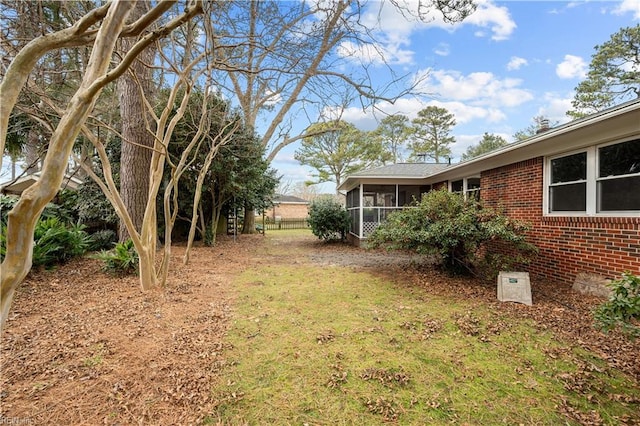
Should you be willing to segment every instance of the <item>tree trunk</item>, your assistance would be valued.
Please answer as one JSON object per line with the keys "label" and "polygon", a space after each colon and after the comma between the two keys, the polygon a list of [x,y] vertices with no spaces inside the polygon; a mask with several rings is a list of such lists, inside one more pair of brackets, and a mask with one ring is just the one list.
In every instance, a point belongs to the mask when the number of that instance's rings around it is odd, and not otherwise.
{"label": "tree trunk", "polygon": [[[120,194],[137,231],[141,231],[149,190],[149,179],[152,154],[152,148],[154,144],[153,129],[147,129],[147,125],[151,125],[152,121],[149,117],[145,117],[146,111],[142,95],[149,96],[153,93],[153,85],[151,69],[148,65],[152,65],[156,49],[148,46],[131,65],[130,71],[117,81],[117,88],[120,104],[120,112],[122,123],[122,138],[120,180]],[[138,1],[131,15],[132,21],[143,15],[147,11],[146,2]],[[126,54],[137,40],[130,38],[124,38],[121,43],[122,55]],[[119,229],[119,241],[124,242],[130,237],[124,223],[120,220]]]}
{"label": "tree trunk", "polygon": [[27,135],[27,141],[25,145],[25,152],[26,174],[34,174],[40,170],[40,147],[42,143],[39,138],[36,128],[32,127],[29,131]]}
{"label": "tree trunk", "polygon": [[242,234],[253,234],[257,233],[255,225],[255,209],[251,206],[245,205],[244,212],[244,217],[242,230]]}
{"label": "tree trunk", "polygon": [[[15,291],[29,271],[32,265],[33,243],[33,235],[37,220],[47,204],[55,195],[60,187],[74,142],[93,107],[103,85],[94,83],[107,72],[117,37],[130,10],[131,3],[124,2],[113,4],[98,31],[91,55],[91,60],[79,89],[69,102],[68,106],[51,138],[45,159],[41,178],[24,191],[20,199],[8,215],[6,255],[0,269],[0,332],[6,321]],[[31,72],[30,62],[26,66],[14,65],[22,60],[19,54],[8,69],[5,82],[19,80],[21,76],[27,75]],[[2,134],[0,140],[4,141],[5,124],[9,121],[2,113],[1,122]],[[42,42],[38,39],[32,42],[34,46]],[[6,108],[10,112],[13,105],[9,104]]]}

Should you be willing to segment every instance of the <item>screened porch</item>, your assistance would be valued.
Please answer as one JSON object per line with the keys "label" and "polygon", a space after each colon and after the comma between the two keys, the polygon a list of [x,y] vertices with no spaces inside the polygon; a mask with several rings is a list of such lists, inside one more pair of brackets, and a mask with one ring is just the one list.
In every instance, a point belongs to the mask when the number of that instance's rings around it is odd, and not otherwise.
{"label": "screened porch", "polygon": [[347,192],[346,199],[346,206],[351,218],[350,234],[360,239],[365,239],[384,221],[391,212],[408,207],[415,201],[420,201],[422,194],[431,191],[431,185],[367,184],[361,184]]}

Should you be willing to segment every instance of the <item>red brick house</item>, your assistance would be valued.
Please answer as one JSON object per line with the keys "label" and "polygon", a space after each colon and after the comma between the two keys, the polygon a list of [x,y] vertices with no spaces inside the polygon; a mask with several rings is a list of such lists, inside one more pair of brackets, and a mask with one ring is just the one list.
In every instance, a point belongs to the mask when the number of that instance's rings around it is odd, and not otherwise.
{"label": "red brick house", "polygon": [[306,219],[308,215],[309,201],[303,199],[295,196],[277,194],[273,201],[274,207],[265,211],[265,217],[275,222],[276,220],[285,219]]}
{"label": "red brick house", "polygon": [[529,238],[540,250],[537,260],[528,267],[532,275],[559,282],[573,282],[579,274],[588,274],[610,279],[619,277],[626,270],[640,276],[640,101],[632,101],[579,120],[573,121],[465,162],[453,165],[395,165],[367,171],[348,177],[339,189],[346,192],[348,209],[353,220],[350,238],[357,243],[363,241],[388,212],[403,207],[407,199],[400,194],[418,186],[420,193],[443,187],[480,199],[487,205],[499,208],[511,217],[529,222],[532,226]]}

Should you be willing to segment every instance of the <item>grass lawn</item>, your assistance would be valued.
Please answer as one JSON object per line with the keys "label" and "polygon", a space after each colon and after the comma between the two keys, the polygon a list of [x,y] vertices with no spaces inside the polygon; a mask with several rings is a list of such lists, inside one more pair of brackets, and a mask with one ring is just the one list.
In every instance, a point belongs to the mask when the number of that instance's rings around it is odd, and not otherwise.
{"label": "grass lawn", "polygon": [[[219,387],[214,390],[216,409],[205,421],[211,424],[242,424],[301,425],[305,424],[360,425],[393,422],[410,425],[467,424],[480,425],[503,424],[548,425],[571,424],[637,424],[640,420],[638,401],[620,395],[639,395],[632,380],[585,351],[571,348],[527,322],[500,316],[482,304],[430,295],[427,289],[396,282],[344,267],[320,265],[300,261],[293,265],[269,262],[256,263],[237,277],[234,319],[228,338],[233,347],[227,354],[227,365]],[[267,251],[271,256],[287,250],[272,242],[280,236],[268,233]]]}

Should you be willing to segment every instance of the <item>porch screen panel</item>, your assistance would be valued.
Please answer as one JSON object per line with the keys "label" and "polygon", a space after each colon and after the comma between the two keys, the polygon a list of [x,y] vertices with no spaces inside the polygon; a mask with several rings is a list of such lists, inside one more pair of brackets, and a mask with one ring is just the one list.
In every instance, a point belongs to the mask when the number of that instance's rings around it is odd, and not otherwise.
{"label": "porch screen panel", "polygon": [[350,233],[360,236],[360,191],[359,187],[357,187],[347,193],[347,207],[351,219],[350,228]]}
{"label": "porch screen panel", "polygon": [[461,180],[459,180],[451,182],[451,192],[455,192],[462,193],[464,186],[464,182],[461,178]]}
{"label": "porch screen panel", "polygon": [[396,187],[395,185],[364,185],[363,191],[364,207],[395,207]]}
{"label": "porch screen panel", "polygon": [[398,191],[398,206],[402,207],[410,205],[414,202],[414,198],[418,203],[421,199],[421,194],[426,191],[423,191],[424,186],[412,185],[400,185]]}
{"label": "porch screen panel", "polygon": [[355,208],[356,209],[350,209],[349,211],[351,219],[350,228],[350,232],[353,234],[360,236],[360,214],[359,209]]}
{"label": "porch screen panel", "polygon": [[359,207],[360,203],[360,193],[359,188],[355,188],[347,193],[347,203],[346,207],[349,208],[355,207]]}

